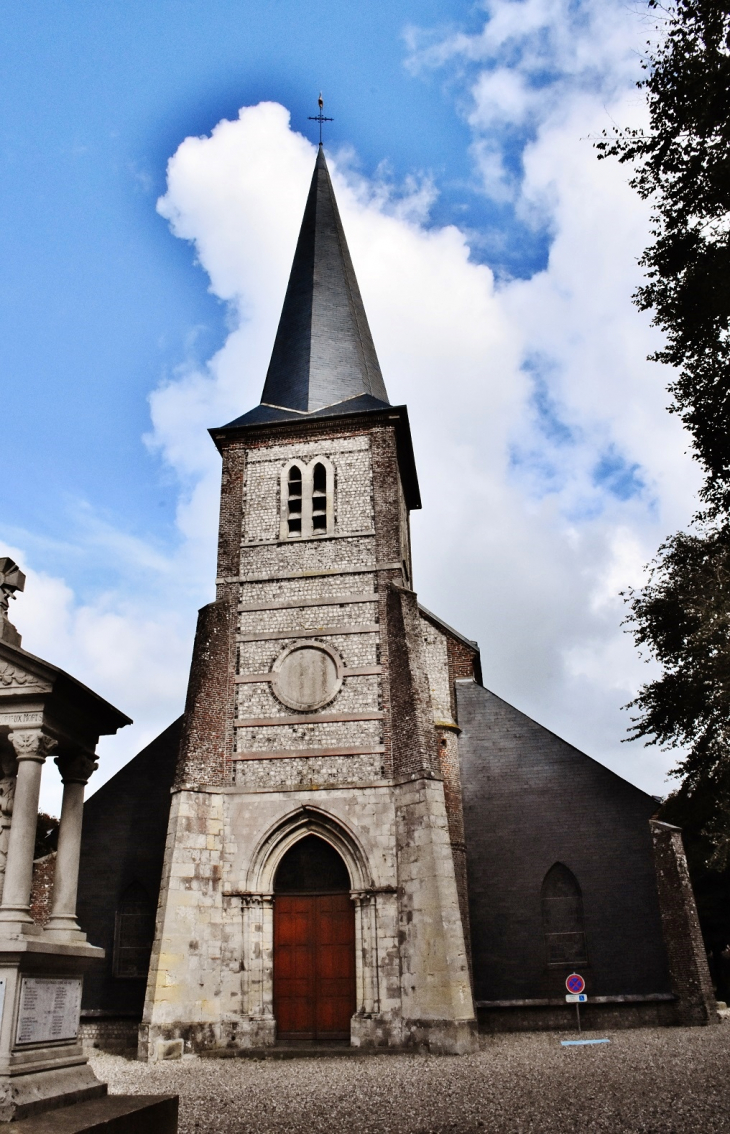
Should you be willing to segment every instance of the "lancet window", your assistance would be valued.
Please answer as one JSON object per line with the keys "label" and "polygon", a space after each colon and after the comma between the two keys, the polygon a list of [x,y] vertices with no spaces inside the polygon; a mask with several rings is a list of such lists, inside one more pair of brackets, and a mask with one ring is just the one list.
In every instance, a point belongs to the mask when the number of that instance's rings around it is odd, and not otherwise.
{"label": "lancet window", "polygon": [[125,890],[116,913],[113,967],[114,975],[120,978],[147,978],[154,933],[155,906],[145,888],[136,881]]}
{"label": "lancet window", "polygon": [[291,462],[282,470],[281,483],[281,526],[280,539],[285,540],[332,535],[334,528],[334,470],[330,460],[319,456],[307,464],[297,460]]}
{"label": "lancet window", "polygon": [[297,465],[293,465],[289,468],[287,486],[287,536],[300,536],[302,529],[302,496],[303,480],[301,468]]}
{"label": "lancet window", "polygon": [[542,887],[542,921],[549,967],[570,967],[587,963],[587,956],[582,897],[579,884],[572,872],[560,862],[553,865],[545,876]]}

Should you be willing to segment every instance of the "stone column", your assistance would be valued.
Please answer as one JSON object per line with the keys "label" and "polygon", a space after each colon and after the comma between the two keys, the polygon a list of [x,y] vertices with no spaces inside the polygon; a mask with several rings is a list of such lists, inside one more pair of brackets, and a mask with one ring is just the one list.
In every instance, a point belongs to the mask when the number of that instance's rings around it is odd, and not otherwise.
{"label": "stone column", "polygon": [[275,1037],[275,1027],[273,1013],[272,955],[273,951],[273,894],[242,893],[243,943],[241,982],[242,1008],[241,1012],[242,1026],[239,1035],[241,1045],[257,1047],[273,1044]]}
{"label": "stone column", "polygon": [[44,932],[54,939],[86,940],[86,935],[80,930],[76,916],[76,906],[83,816],[84,790],[89,777],[98,766],[92,754],[81,751],[58,755],[55,761],[61,774],[64,786],[54,881],[51,915]]}
{"label": "stone column", "polygon": [[4,884],[14,797],[16,785],[17,763],[13,750],[0,757],[0,769],[2,773],[0,780],[0,901],[1,903]]}
{"label": "stone column", "polygon": [[38,729],[10,732],[9,738],[18,759],[18,769],[9,840],[2,904],[0,908],[0,935],[23,933],[25,927],[35,925],[29,913],[35,841],[42,767],[47,756],[56,745],[56,741]]}
{"label": "stone column", "polygon": [[262,901],[261,912],[261,997],[262,1015],[273,1019],[273,964],[274,942],[274,894],[264,894],[260,896]]}

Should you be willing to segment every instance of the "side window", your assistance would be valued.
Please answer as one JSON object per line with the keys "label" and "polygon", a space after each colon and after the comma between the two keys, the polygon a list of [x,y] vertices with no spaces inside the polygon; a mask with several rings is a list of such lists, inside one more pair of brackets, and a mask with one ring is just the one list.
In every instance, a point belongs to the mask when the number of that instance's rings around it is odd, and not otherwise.
{"label": "side window", "polygon": [[302,499],[303,481],[301,467],[294,465],[289,469],[288,478],[288,487],[286,507],[287,511],[287,536],[301,536],[302,530]]}
{"label": "side window", "polygon": [[317,457],[307,464],[297,460],[290,462],[281,472],[281,506],[280,539],[287,540],[331,535],[334,531],[334,468],[326,457]]}
{"label": "side window", "polygon": [[587,957],[582,897],[578,881],[570,870],[561,863],[555,863],[546,874],[543,882],[541,895],[543,931],[546,943],[547,963],[550,967],[569,967],[587,963]]}
{"label": "side window", "polygon": [[327,469],[320,461],[314,465],[312,479],[312,525],[313,533],[327,533]]}
{"label": "side window", "polygon": [[113,966],[114,977],[136,979],[147,977],[154,935],[155,915],[155,905],[144,888],[136,881],[124,891],[116,915]]}

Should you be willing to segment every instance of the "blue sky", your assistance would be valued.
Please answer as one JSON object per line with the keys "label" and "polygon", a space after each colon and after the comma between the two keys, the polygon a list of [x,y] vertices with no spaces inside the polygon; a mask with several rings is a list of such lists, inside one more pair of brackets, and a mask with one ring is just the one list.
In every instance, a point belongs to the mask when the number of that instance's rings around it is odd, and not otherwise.
{"label": "blue sky", "polygon": [[[660,790],[666,758],[626,755],[622,706],[645,675],[621,633],[618,591],[635,582],[660,540],[690,516],[695,479],[678,424],[665,413],[664,374],[645,359],[657,336],[629,302],[649,224],[645,207],[626,186],[626,171],[596,161],[590,140],[615,121],[640,121],[639,54],[650,27],[642,13],[610,0],[496,0],[475,4],[429,0],[360,3],[207,0],[27,3],[2,10],[0,345],[6,490],[0,504],[0,537],[30,571],[29,591],[13,608],[27,647],[72,670],[136,718],[128,740],[105,748],[108,773],[181,710],[195,610],[211,595],[218,466],[205,430],[258,401],[309,173],[317,93],[326,95],[328,152],[392,400],[410,402],[426,509],[415,523],[416,581],[424,602],[486,646],[485,669],[492,687],[636,781]],[[229,209],[225,177],[242,153],[246,158]],[[245,180],[257,167],[266,190]],[[458,501],[448,479],[459,469]]]}
{"label": "blue sky", "polygon": [[327,129],[330,145],[353,144],[365,173],[386,161],[396,182],[412,170],[434,172],[441,195],[434,220],[483,212],[467,156],[468,131],[438,78],[410,75],[404,66],[404,28],[416,20],[430,25],[470,20],[465,6],[396,2],[353,5],[288,2],[99,3],[76,1],[5,6],[0,21],[5,49],[0,88],[3,161],[1,355],[4,384],[5,452],[24,488],[6,501],[5,520],[23,527],[46,528],[62,539],[70,497],[90,499],[135,529],[167,538],[175,492],[140,442],[147,425],[146,395],[161,373],[193,354],[204,359],[225,335],[225,309],[206,291],[206,282],[186,246],[174,240],[153,206],[164,187],[166,162],[186,135],[207,133],[221,118],[235,116],[239,106],[272,98],[291,108],[293,126],[313,136],[312,112],[321,86],[334,121]]}

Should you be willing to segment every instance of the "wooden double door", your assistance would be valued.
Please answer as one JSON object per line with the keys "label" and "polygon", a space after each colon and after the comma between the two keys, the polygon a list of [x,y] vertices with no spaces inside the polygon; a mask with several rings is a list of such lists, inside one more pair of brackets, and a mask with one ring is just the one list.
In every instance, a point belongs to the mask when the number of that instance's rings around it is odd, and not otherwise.
{"label": "wooden double door", "polygon": [[317,1040],[350,1039],[350,1019],[355,1009],[355,931],[354,906],[349,893],[276,894],[274,904],[274,1007],[278,1039]]}

